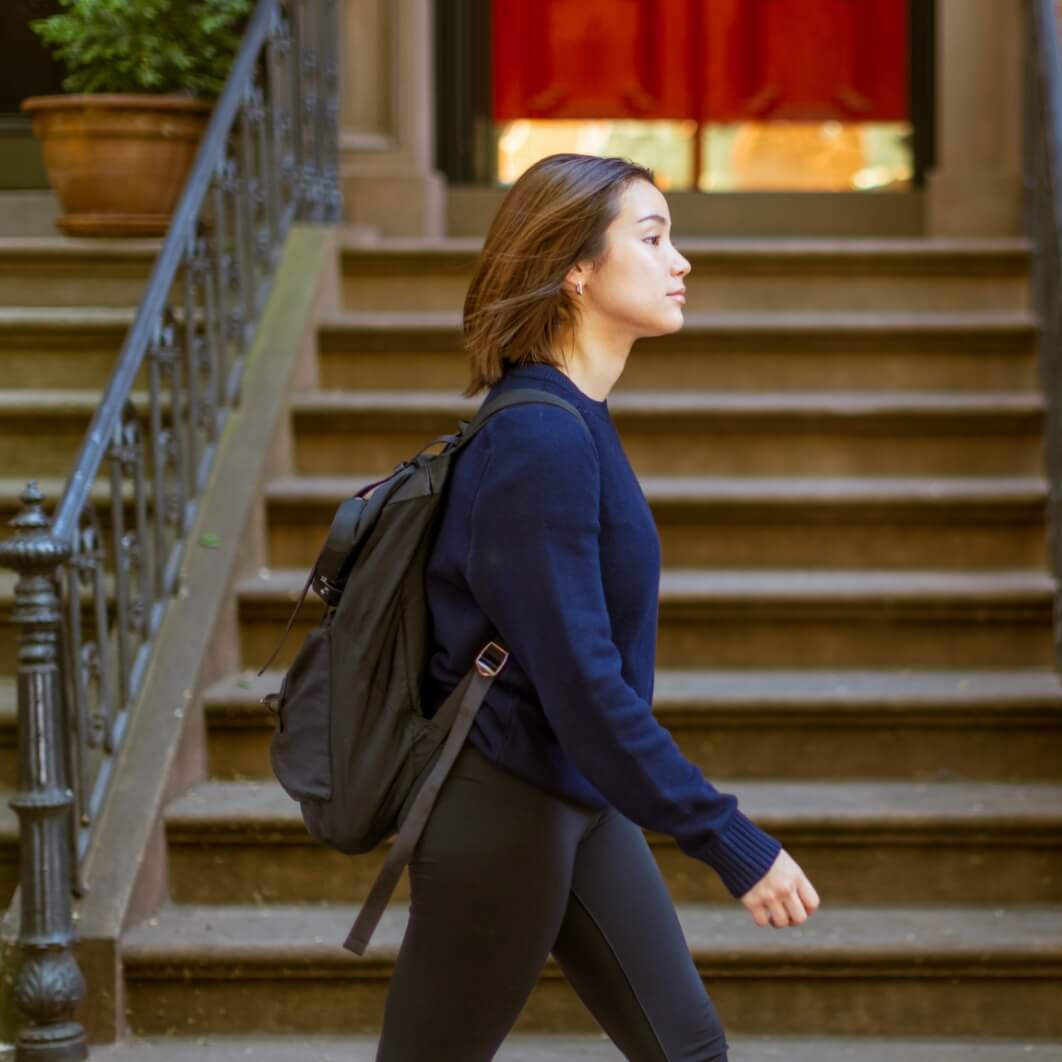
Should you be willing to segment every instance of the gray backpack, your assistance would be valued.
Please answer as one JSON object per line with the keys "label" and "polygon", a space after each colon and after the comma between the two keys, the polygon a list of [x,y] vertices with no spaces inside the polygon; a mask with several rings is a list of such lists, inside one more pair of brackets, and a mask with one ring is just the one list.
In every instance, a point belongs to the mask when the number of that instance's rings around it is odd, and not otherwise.
{"label": "gray backpack", "polygon": [[[420,702],[421,683],[431,650],[430,618],[424,594],[424,576],[453,459],[491,416],[510,405],[539,402],[560,406],[583,420],[574,405],[541,389],[513,388],[484,403],[471,422],[459,421],[459,432],[434,439],[384,479],[368,485],[339,507],[328,535],[280,642],[288,635],[311,587],[327,606],[321,622],[310,631],[285,674],[279,691],[262,698],[277,722],[270,744],[271,768],[284,790],[299,803],[306,829],[324,845],[349,854],[367,852],[397,832],[393,845],[342,947],[363,954],[421,834],[436,799],[486,693],[509,655],[496,640],[483,645],[468,671],[430,720],[423,715]],[[443,449],[435,454],[423,452],[441,441]]]}

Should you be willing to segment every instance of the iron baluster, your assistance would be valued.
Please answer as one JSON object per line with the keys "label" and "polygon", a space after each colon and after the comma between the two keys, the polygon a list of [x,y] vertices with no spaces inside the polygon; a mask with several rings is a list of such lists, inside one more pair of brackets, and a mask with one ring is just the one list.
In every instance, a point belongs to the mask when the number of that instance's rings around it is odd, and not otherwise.
{"label": "iron baluster", "polygon": [[184,402],[187,413],[180,418],[187,426],[186,435],[186,464],[188,476],[187,489],[189,496],[195,496],[202,487],[199,466],[199,450],[198,427],[200,416],[200,373],[197,346],[198,317],[193,262],[195,237],[193,233],[189,233],[181,272],[183,276],[183,314],[184,318],[183,341],[184,365],[187,378],[187,391]]}
{"label": "iron baluster", "polygon": [[225,403],[233,401],[229,385],[229,366],[228,353],[230,340],[235,334],[228,297],[229,275],[231,264],[227,243],[226,176],[227,159],[216,170],[213,176],[211,189],[212,201],[212,230],[211,243],[213,254],[214,278],[216,297],[216,329],[217,369],[220,379],[219,385]]}
{"label": "iron baluster", "polygon": [[254,170],[252,131],[250,125],[249,111],[251,91],[249,87],[244,99],[239,124],[239,168],[240,176],[237,206],[239,223],[238,227],[239,235],[238,259],[240,264],[240,292],[243,309],[244,332],[241,337],[242,348],[245,353],[249,350],[250,342],[249,327],[257,317],[257,302],[255,288],[256,257],[255,248],[255,201],[257,194],[257,181]]}
{"label": "iron baluster", "polygon": [[20,831],[20,887],[21,921],[18,939],[20,965],[15,981],[15,1001],[31,1021],[20,1028],[15,1049],[25,1059],[83,1059],[88,1057],[86,1033],[73,1016],[87,989],[73,952],[74,931],[71,892],[69,824],[73,798],[65,773],[60,642],[61,604],[58,593],[58,571],[69,554],[70,545],[54,535],[43,509],[44,496],[34,481],[21,493],[22,511],[9,523],[16,533],[0,544],[0,562],[18,572],[13,619],[18,632],[18,704],[19,790],[9,803],[18,816]]}

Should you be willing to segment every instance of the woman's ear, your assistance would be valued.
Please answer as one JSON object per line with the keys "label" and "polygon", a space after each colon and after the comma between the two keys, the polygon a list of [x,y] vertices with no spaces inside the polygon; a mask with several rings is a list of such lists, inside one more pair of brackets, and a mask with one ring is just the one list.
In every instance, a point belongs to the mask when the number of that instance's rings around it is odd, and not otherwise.
{"label": "woman's ear", "polygon": [[581,265],[576,265],[571,268],[566,275],[566,284],[576,296],[581,296],[586,286],[588,275],[588,271]]}

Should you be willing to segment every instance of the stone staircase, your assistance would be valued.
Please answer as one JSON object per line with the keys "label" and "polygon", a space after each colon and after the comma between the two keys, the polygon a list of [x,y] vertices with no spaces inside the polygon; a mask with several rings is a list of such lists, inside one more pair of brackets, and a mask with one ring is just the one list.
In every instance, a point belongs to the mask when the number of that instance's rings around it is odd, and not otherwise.
{"label": "stone staircase", "polygon": [[[37,478],[51,507],[58,499],[76,453],[116,359],[160,245],[158,241],[78,240],[46,235],[0,236],[0,522],[4,527],[19,509],[18,496],[29,478]],[[14,575],[0,570],[0,908],[7,907],[18,878],[17,819],[7,802],[17,785],[17,754],[15,688],[16,646],[11,624]],[[0,197],[6,231],[10,231],[11,192]]]}
{"label": "stone staircase", "polygon": [[[695,959],[731,1037],[733,1062],[1062,1060],[1062,687],[1052,667],[1053,580],[1047,568],[1042,400],[1036,366],[1037,327],[1028,302],[1028,249],[1021,241],[680,240],[693,268],[683,331],[638,343],[608,403],[660,527],[663,567],[655,711],[691,759],[800,861],[822,897],[822,909],[803,927],[758,928],[708,868],[685,857],[670,838],[649,834]],[[339,946],[386,851],[350,859],[317,846],[269,772],[270,719],[258,699],[279,684],[280,671],[257,679],[340,501],[470,414],[482,400],[457,397],[465,381],[459,310],[479,245],[478,239],[354,241],[341,248],[342,308],[319,323],[315,387],[290,396],[287,460],[264,489],[259,512],[270,566],[237,583],[241,669],[199,692],[208,776],[169,804],[164,817],[169,900],[121,938],[128,1041],[92,1052],[111,1059],[372,1059],[389,978],[406,922],[407,879],[363,958]],[[3,508],[13,510],[21,476],[66,474],[59,451],[83,429],[117,311],[93,310],[87,293],[67,328],[7,346],[20,369],[0,398]],[[619,1058],[551,958],[498,1058],[507,1062]],[[37,319],[13,267],[0,270],[9,333]],[[0,687],[0,769],[13,768],[11,689]],[[310,600],[279,662],[289,661],[316,612]]]}

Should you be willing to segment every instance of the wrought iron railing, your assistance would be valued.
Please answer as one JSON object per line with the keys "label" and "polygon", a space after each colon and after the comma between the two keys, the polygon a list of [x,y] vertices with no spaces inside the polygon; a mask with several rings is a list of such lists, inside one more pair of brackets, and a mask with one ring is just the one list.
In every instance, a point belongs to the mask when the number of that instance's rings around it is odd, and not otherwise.
{"label": "wrought iron railing", "polygon": [[18,572],[13,615],[18,638],[19,790],[10,803],[18,814],[20,831],[20,924],[15,998],[26,1020],[15,1047],[18,1059],[72,1059],[87,1057],[85,1033],[72,1016],[86,989],[73,955],[72,897],[86,892],[81,868],[167,604],[179,590],[178,573],[226,419],[239,398],[242,373],[288,228],[294,220],[334,222],[342,210],[338,170],[337,0],[258,0],[146,286],[146,290],[53,517],[48,518],[36,481],[26,486],[12,536],[0,543],[0,564]]}
{"label": "wrought iron railing", "polygon": [[[1059,3],[1055,0],[1027,0],[1024,69],[1024,224],[1034,250],[1033,291],[1040,327],[1039,372],[1047,406],[1045,460],[1048,482],[1048,539],[1050,559],[1055,578],[1062,584],[1062,386],[1062,50],[1060,46]],[[1054,653],[1056,670],[1062,671],[1062,598],[1056,596],[1054,611]]]}

